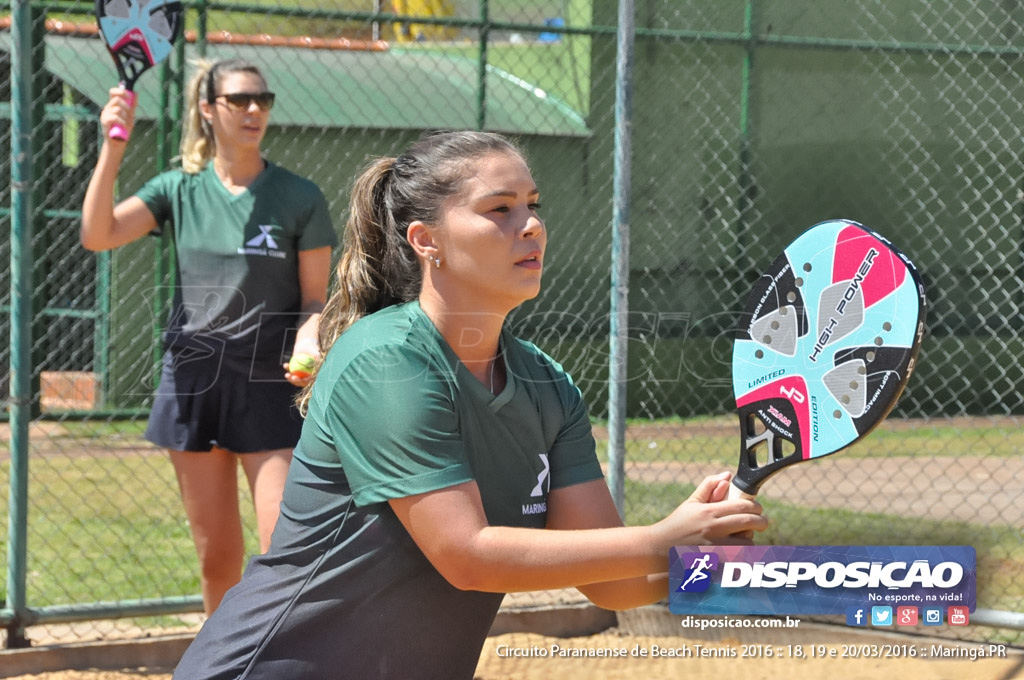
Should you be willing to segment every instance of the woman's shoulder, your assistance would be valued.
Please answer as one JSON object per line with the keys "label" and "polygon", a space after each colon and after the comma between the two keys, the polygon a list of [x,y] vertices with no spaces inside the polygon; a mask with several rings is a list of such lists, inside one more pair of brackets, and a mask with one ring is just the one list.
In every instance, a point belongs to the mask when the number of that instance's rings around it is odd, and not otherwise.
{"label": "woman's shoulder", "polygon": [[173,167],[160,172],[146,181],[146,185],[159,185],[168,186],[179,185],[186,182],[193,181],[198,176],[186,172],[179,167]]}
{"label": "woman's shoulder", "polygon": [[359,319],[336,340],[327,357],[333,363],[349,364],[379,361],[387,357],[387,363],[381,365],[411,365],[436,360],[438,352],[436,344],[415,303],[407,303],[392,306]]}
{"label": "woman's shoulder", "polygon": [[437,385],[451,383],[455,372],[437,344],[408,305],[397,305],[360,319],[344,332],[328,351],[318,372],[314,389],[316,396],[317,386],[326,383],[332,391],[355,382],[375,384],[382,389],[388,385],[412,385],[411,380],[420,380],[428,376],[432,377],[431,383]]}
{"label": "woman's shoulder", "polygon": [[535,344],[529,341],[508,335],[505,344],[507,354],[506,359],[521,383],[530,385],[534,391],[557,395],[557,399],[563,404],[574,404],[579,402],[581,398],[580,391],[572,375],[561,364]]}
{"label": "woman's shoulder", "polygon": [[567,375],[565,370],[561,364],[534,343],[506,332],[502,340],[509,347],[509,351],[519,362],[549,374]]}
{"label": "woman's shoulder", "polygon": [[189,191],[189,187],[194,186],[198,176],[186,172],[179,168],[170,168],[161,172],[147,180],[135,193],[139,197],[148,204],[163,199],[171,199]]}
{"label": "woman's shoulder", "polygon": [[286,190],[290,193],[322,195],[322,191],[319,186],[312,180],[304,176],[298,174],[282,166],[276,164],[268,160],[266,169],[273,186]]}

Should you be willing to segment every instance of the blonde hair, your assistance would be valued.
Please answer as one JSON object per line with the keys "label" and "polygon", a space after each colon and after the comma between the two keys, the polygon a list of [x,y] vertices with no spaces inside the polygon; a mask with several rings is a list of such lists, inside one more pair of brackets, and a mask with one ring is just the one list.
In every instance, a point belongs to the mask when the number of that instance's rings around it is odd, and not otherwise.
{"label": "blonde hair", "polygon": [[[336,285],[320,316],[318,344],[324,355],[347,329],[362,317],[390,306],[417,299],[422,285],[422,267],[406,235],[410,223],[417,221],[440,225],[445,202],[461,190],[463,182],[476,172],[476,160],[497,153],[524,156],[517,146],[500,134],[466,131],[435,133],[422,138],[397,158],[381,158],[371,162],[353,184],[349,212],[343,239],[343,253],[336,268]],[[314,369],[313,379],[302,391],[296,401],[305,414],[316,374]]]}
{"label": "blonde hair", "polygon": [[216,144],[212,127],[202,115],[199,102],[214,103],[218,87],[226,74],[241,72],[252,73],[267,82],[259,68],[250,62],[239,59],[213,61],[201,59],[194,62],[195,71],[190,79],[186,92],[186,115],[180,149],[182,170],[187,173],[194,174],[201,171],[216,152]]}

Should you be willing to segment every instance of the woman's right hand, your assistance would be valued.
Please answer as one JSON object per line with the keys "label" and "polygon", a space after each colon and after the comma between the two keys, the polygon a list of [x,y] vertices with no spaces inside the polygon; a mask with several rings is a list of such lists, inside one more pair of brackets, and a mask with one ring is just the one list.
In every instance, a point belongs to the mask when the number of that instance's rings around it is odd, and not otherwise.
{"label": "woman's right hand", "polygon": [[727,500],[731,473],[721,473],[704,479],[691,496],[667,517],[652,526],[660,552],[667,553],[674,545],[751,545],[753,532],[766,530],[769,521],[762,514],[762,506],[754,500],[740,499]]}
{"label": "woman's right hand", "polygon": [[[127,90],[122,86],[118,86],[109,90],[109,100],[100,113],[100,121],[105,139],[123,143],[129,138],[134,125],[137,98],[133,92]],[[111,130],[118,126],[126,133],[123,139],[117,139],[110,137]]]}

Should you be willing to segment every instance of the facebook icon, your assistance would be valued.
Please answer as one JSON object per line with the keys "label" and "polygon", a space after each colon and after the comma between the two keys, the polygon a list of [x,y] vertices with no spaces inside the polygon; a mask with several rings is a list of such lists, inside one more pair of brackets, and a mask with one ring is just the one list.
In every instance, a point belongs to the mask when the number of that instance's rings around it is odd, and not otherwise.
{"label": "facebook icon", "polygon": [[848,607],[846,611],[846,624],[849,626],[854,626],[865,627],[867,624],[867,620],[866,609],[863,607]]}

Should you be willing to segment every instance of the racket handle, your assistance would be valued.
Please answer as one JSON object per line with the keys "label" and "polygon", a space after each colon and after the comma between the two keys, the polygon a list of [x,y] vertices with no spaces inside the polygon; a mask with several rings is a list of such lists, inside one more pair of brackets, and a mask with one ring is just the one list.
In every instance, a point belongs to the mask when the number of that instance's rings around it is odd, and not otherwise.
{"label": "racket handle", "polygon": [[[111,127],[108,135],[110,139],[120,141],[127,141],[129,136],[128,132],[123,126],[116,124]],[[136,97],[134,91],[125,89],[123,97],[124,96],[129,107],[133,107],[135,105]]]}
{"label": "racket handle", "polygon": [[754,500],[756,496],[747,493],[743,491],[734,484],[730,484],[727,500],[740,499]]}

